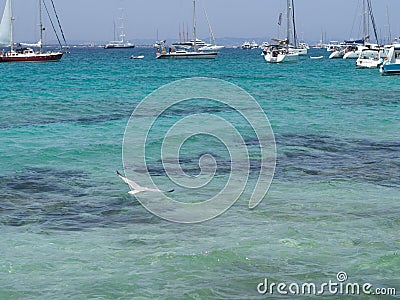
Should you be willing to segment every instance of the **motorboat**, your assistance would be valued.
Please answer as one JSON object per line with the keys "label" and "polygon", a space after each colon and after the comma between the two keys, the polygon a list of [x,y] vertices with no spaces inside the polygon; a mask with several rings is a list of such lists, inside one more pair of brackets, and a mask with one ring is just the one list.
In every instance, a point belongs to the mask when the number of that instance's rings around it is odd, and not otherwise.
{"label": "motorboat", "polygon": [[362,50],[358,58],[357,57],[356,66],[358,68],[377,68],[383,63],[383,59],[381,55],[382,51],[378,48],[368,48]]}
{"label": "motorboat", "polygon": [[400,74],[400,44],[396,44],[391,46],[387,55],[387,58],[385,59],[380,67],[380,73],[384,75],[396,74]]}

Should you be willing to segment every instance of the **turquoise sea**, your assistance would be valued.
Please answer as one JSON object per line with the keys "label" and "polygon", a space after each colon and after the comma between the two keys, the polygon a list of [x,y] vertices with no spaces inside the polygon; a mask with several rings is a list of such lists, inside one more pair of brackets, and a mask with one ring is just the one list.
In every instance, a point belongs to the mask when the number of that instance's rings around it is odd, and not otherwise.
{"label": "turquoise sea", "polygon": [[[298,283],[312,282],[319,284],[337,280],[338,272],[347,272],[348,282],[371,283],[374,288],[396,288],[397,296],[387,296],[387,300],[400,295],[400,76],[381,76],[378,70],[356,70],[354,60],[329,60],[324,50],[310,50],[309,55],[326,55],[322,60],[301,59],[297,64],[267,64],[259,52],[225,48],[215,61],[157,61],[154,49],[114,50],[73,48],[59,63],[0,64],[1,81],[0,92],[0,299],[263,299],[286,298],[309,299],[307,295],[260,295],[256,287],[267,278],[269,282]],[[254,97],[267,115],[275,135],[277,150],[276,172],[268,194],[257,208],[249,210],[244,196],[225,213],[213,220],[197,224],[179,224],[163,220],[151,214],[128,192],[129,188],[115,174],[116,169],[123,170],[121,154],[125,127],[133,110],[143,98],[165,84],[190,77],[212,77],[236,84]],[[186,147],[181,163],[186,171],[196,174],[199,154],[214,151],[214,141],[198,139],[193,147]],[[224,115],[223,108],[191,101],[189,107],[178,107],[167,117],[177,120],[195,112],[209,111]],[[155,180],[166,178],[165,171],[154,162],[150,171]],[[330,295],[328,299],[376,299],[373,295],[350,296]],[[221,179],[230,171],[225,161],[217,160]],[[201,195],[201,190],[190,192],[177,188],[175,192],[189,198]],[[129,60],[132,54],[146,56],[143,60]],[[156,138],[151,147],[161,147]]]}

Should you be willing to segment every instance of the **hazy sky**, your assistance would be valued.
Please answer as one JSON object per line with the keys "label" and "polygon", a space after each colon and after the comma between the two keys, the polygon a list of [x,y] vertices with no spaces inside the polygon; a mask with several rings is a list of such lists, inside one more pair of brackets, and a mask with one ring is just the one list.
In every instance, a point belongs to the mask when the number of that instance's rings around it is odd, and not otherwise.
{"label": "hazy sky", "polygon": [[[124,7],[125,30],[127,38],[132,41],[149,38],[155,40],[158,29],[160,39],[179,39],[179,25],[184,22],[188,24],[192,33],[192,0],[114,0],[110,1],[102,0],[54,0],[57,9],[68,41],[107,41],[113,39],[113,22],[118,20],[120,13],[119,7]],[[208,38],[208,28],[203,9],[206,8],[214,33],[216,37],[240,37],[244,38],[259,37],[269,41],[271,37],[277,36],[279,28],[277,24],[279,13],[285,11],[286,0],[198,0],[198,38]],[[361,23],[361,0],[296,0],[295,6],[297,29],[299,38],[312,42],[320,41],[323,31],[328,39],[337,39],[362,38]],[[35,40],[37,36],[35,25],[38,21],[37,15],[31,16],[37,6],[37,0],[14,0],[13,8],[15,20],[15,40]],[[386,9],[389,8],[389,15],[392,34],[400,36],[400,20],[397,15],[400,10],[400,0],[372,0],[373,9],[379,33],[383,36],[387,36],[388,28]],[[51,40],[55,39],[50,30],[51,25],[47,22],[47,28],[46,39]],[[5,0],[0,0],[0,8],[4,8]],[[280,35],[283,35],[284,26],[280,30]]]}

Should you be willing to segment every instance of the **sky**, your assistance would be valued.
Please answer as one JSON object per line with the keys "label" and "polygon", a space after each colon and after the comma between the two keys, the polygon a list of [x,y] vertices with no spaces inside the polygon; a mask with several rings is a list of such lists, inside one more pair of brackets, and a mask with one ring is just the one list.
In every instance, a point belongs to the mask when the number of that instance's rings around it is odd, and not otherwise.
{"label": "sky", "polygon": [[[192,35],[193,0],[145,0],[53,0],[57,9],[64,32],[68,42],[99,42],[113,40],[114,32],[114,22],[118,22],[121,12],[120,8],[124,7],[124,26],[127,39],[133,42],[145,39],[156,40],[158,31],[158,39],[168,39],[179,40],[179,27],[187,24]],[[199,38],[205,39],[210,35],[204,12],[205,8],[216,38],[235,37],[246,39],[259,38],[268,41],[273,37],[284,36],[284,26],[278,27],[278,17],[280,13],[285,11],[286,0],[197,0],[197,29]],[[296,26],[299,38],[310,43],[317,43],[323,35],[328,40],[340,40],[362,37],[361,24],[361,0],[295,0]],[[33,41],[38,38],[37,28],[38,18],[37,14],[33,14],[37,7],[38,0],[14,0],[13,6],[15,39],[23,41]],[[400,11],[400,0],[371,0],[379,35],[383,37],[388,35],[388,28],[387,7],[389,11],[390,28],[393,36],[400,36],[400,21],[396,12]],[[48,29],[45,38],[49,40],[54,40],[50,23],[44,20]],[[4,8],[5,0],[0,0],[0,8]],[[50,0],[46,0],[50,7]]]}

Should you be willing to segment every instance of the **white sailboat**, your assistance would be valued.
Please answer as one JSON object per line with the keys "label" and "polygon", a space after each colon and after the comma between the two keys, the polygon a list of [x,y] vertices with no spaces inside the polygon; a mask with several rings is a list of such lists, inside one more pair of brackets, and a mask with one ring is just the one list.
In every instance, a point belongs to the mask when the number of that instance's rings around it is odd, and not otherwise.
{"label": "white sailboat", "polygon": [[[370,0],[368,0],[367,5],[365,4],[365,0],[363,0],[364,6],[364,33],[368,38],[366,38],[363,47],[360,47],[359,56],[357,57],[356,66],[358,68],[377,68],[383,63],[383,59],[386,58],[386,54],[383,49],[378,44],[378,38],[375,21],[373,14]],[[369,42],[369,36],[367,31],[367,22],[369,22],[369,17],[372,23],[375,37],[376,41],[376,45]]]}
{"label": "white sailboat", "polygon": [[[45,2],[39,1],[39,24],[40,38],[37,44],[33,44],[21,43],[15,44],[13,34],[13,20],[14,22],[12,6],[12,0],[7,0],[5,6],[0,26],[0,45],[10,46],[10,50],[5,52],[0,51],[0,62],[38,62],[57,61],[61,59],[64,53],[60,51],[53,51],[43,52],[43,33],[44,29],[42,21],[42,3],[44,4],[47,12],[48,12]],[[59,21],[58,23],[65,42],[64,36]],[[56,13],[54,3],[52,2],[55,14]],[[36,52],[33,47],[40,48]],[[56,33],[58,41],[59,39],[57,33]],[[62,48],[61,43],[60,44],[60,48]],[[58,20],[57,13],[56,16]]]}
{"label": "white sailboat", "polygon": [[131,48],[135,48],[135,45],[126,40],[125,41],[126,36],[124,30],[124,12],[123,8],[120,8],[121,14],[121,15],[119,19],[119,23],[120,23],[118,28],[119,30],[119,40],[116,40],[115,35],[115,22],[114,25],[114,41],[111,41],[103,47],[106,49],[118,49]]}
{"label": "white sailboat", "polygon": [[193,50],[178,50],[174,47],[168,47],[168,52],[165,43],[163,43],[158,47],[156,57],[158,59],[215,59],[218,53],[213,51],[199,51],[197,43],[196,22],[196,0],[193,0],[193,37],[194,35],[193,42]]}
{"label": "white sailboat", "polygon": [[[372,11],[371,2],[370,0],[362,0],[362,17],[363,37],[361,40],[351,41],[345,41],[347,45],[343,59],[357,59],[356,66],[360,68],[368,67],[369,68],[374,67],[378,67],[381,62],[380,57],[375,54],[383,53],[383,49],[380,49],[378,43],[378,39],[375,21]],[[370,37],[369,30],[370,20],[371,20],[373,27],[375,37],[376,41],[376,44],[372,44],[370,41]]]}
{"label": "white sailboat", "polygon": [[[292,33],[291,21],[290,18],[292,14],[292,10],[291,1],[287,0],[286,19],[287,19],[286,38],[285,40],[275,39],[271,39],[278,44],[274,44],[267,47],[263,52],[264,57],[267,62],[271,63],[294,62],[298,61],[299,54],[293,50],[290,46],[290,40]],[[295,24],[292,25],[295,26]]]}

